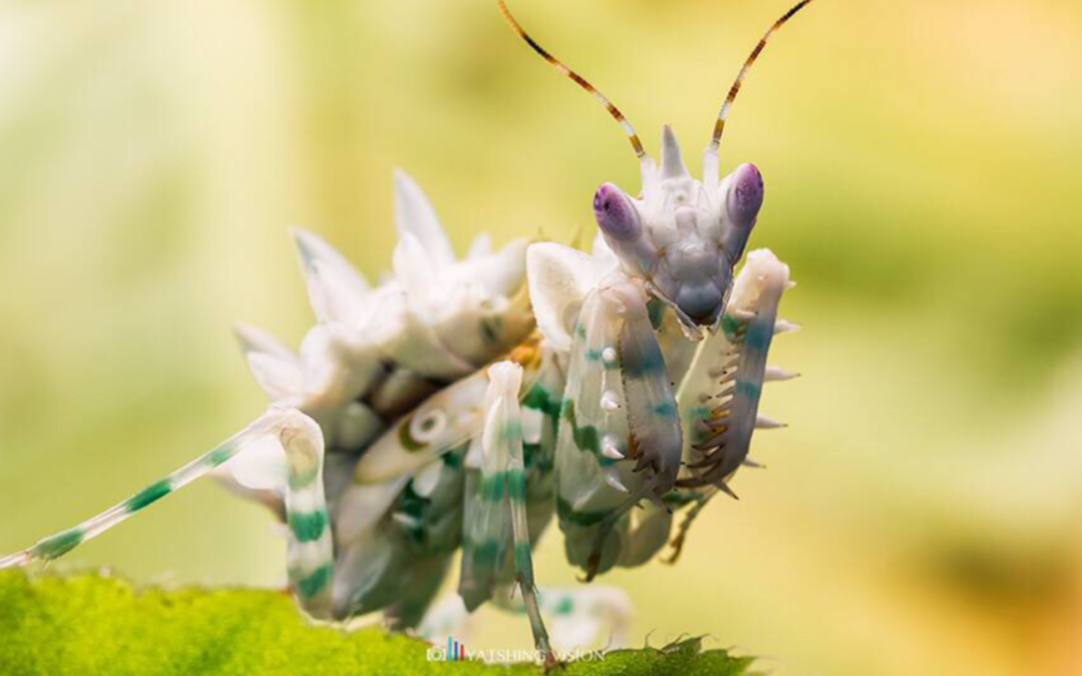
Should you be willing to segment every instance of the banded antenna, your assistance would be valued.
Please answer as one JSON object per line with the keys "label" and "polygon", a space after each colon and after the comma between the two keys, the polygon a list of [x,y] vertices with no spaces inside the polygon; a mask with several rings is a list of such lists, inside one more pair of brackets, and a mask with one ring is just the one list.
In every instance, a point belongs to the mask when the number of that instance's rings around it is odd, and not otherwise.
{"label": "banded antenna", "polygon": [[531,37],[527,33],[509,11],[504,0],[497,0],[501,13],[513,30],[539,55],[563,74],[569,78],[593,96],[621,126],[627,135],[637,157],[642,161],[647,157],[646,153],[640,140],[633,127],[616,106],[589,82],[562,62],[541,46]]}
{"label": "banded antenna", "polygon": [[813,0],[802,0],[775,22],[758,43],[746,60],[736,79],[732,85],[720,110],[709,148],[716,153],[718,149],[728,115],[739,91],[748,72],[766,46],[769,40],[777,30],[781,28],[787,21]]}

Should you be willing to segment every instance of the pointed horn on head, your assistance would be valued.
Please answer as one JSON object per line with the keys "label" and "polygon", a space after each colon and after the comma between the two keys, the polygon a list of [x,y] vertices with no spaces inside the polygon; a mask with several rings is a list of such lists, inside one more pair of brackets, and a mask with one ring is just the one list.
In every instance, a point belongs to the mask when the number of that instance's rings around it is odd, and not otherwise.
{"label": "pointed horn on head", "polygon": [[690,175],[684,162],[679,144],[670,126],[666,124],[663,128],[661,150],[660,174],[662,179],[690,177]]}

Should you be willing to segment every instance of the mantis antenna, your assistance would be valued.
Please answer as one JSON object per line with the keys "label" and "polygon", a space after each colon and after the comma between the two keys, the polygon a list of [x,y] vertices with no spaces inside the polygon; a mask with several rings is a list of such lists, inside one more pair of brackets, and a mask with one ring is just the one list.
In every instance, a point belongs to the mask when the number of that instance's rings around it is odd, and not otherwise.
{"label": "mantis antenna", "polygon": [[637,156],[641,161],[645,159],[647,155],[639,138],[633,127],[615,105],[589,82],[550,53],[529,36],[510,12],[506,5],[505,0],[497,0],[501,13],[513,30],[539,55],[559,71],[593,96],[623,128]]}
{"label": "mantis antenna", "polygon": [[802,0],[788,11],[774,23],[761,39],[748,57],[731,87],[718,115],[709,149],[716,153],[718,149],[728,115],[739,91],[748,72],[766,46],[770,38],[792,17],[813,0]]}

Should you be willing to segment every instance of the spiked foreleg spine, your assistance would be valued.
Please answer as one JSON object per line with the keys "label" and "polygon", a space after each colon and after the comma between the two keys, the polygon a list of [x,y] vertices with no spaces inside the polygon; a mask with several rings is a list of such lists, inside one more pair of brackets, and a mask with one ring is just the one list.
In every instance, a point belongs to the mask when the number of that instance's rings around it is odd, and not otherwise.
{"label": "spiked foreleg spine", "polygon": [[681,413],[689,430],[684,458],[685,468],[678,486],[697,489],[712,485],[733,496],[727,482],[733,473],[746,463],[753,430],[781,427],[780,423],[758,413],[759,402],[764,383],[794,377],[784,370],[768,367],[766,361],[776,327],[784,322],[777,319],[778,304],[788,284],[789,268],[766,249],[749,253],[747,262],[737,278],[731,300],[722,323],[722,332],[708,340],[680,394]]}
{"label": "spiked foreleg spine", "polygon": [[[570,355],[557,449],[558,515],[566,538],[568,560],[585,571],[587,580],[615,565],[637,565],[651,538],[628,520],[629,511],[644,498],[654,501],[653,507],[667,514],[661,500],[677,479],[682,443],[680,424],[668,370],[647,312],[647,299],[642,284],[620,273],[611,274],[586,296],[579,314]],[[664,545],[665,536],[656,541],[657,549]]]}
{"label": "spiked foreleg spine", "polygon": [[673,486],[679,470],[682,441],[682,432],[674,393],[664,358],[647,311],[647,299],[642,287],[629,281],[613,285],[610,290],[618,299],[618,309],[624,321],[619,336],[619,349],[627,408],[626,412],[630,434],[631,457],[636,460],[635,469],[639,471],[649,468],[647,497],[657,501]]}

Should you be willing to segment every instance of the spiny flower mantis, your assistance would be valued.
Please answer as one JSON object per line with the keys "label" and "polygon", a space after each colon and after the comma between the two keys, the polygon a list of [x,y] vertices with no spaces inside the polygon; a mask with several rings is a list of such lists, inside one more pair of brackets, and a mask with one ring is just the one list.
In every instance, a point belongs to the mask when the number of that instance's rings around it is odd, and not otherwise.
{"label": "spiny flower mantis", "polygon": [[[548,664],[555,659],[542,616],[577,619],[577,639],[590,640],[602,616],[621,625],[628,611],[621,591],[536,590],[531,550],[555,514],[569,561],[590,579],[616,566],[641,566],[672,540],[674,562],[694,519],[717,492],[733,493],[728,483],[747,458],[754,429],[779,426],[757,412],[764,383],[794,376],[766,362],[773,335],[795,328],[776,315],[783,292],[792,285],[788,267],[767,250],[751,251],[735,276],[763,201],[763,181],[757,168],[747,163],[720,179],[718,153],[725,122],[748,70],[775,31],[811,0],[801,1],[772,26],[746,61],[722,106],[698,181],[690,175],[672,129],[663,128],[659,163],[650,158],[630,123],[605,96],[535,42],[500,0],[497,6],[513,29],[531,48],[600,101],[626,132],[641,165],[642,191],[634,197],[606,182],[592,202],[600,232],[589,254],[555,243],[518,240],[493,253],[484,235],[458,260],[432,207],[418,186],[401,171],[395,175],[395,217],[399,238],[390,279],[374,287],[324,240],[299,229],[294,234],[316,322],[296,352],[258,329],[242,326],[236,332],[252,372],[271,401],[266,411],[219,446],[107,511],[0,561],[0,568],[57,558],[196,479],[210,473],[239,494],[264,503],[289,526],[287,573],[300,605],[315,618],[345,618],[381,610],[395,628],[419,627],[460,549],[459,596],[468,612],[488,601],[527,612],[536,644]],[[687,508],[684,521],[672,539],[673,511]],[[442,610],[427,617],[429,627],[448,615]]]}

